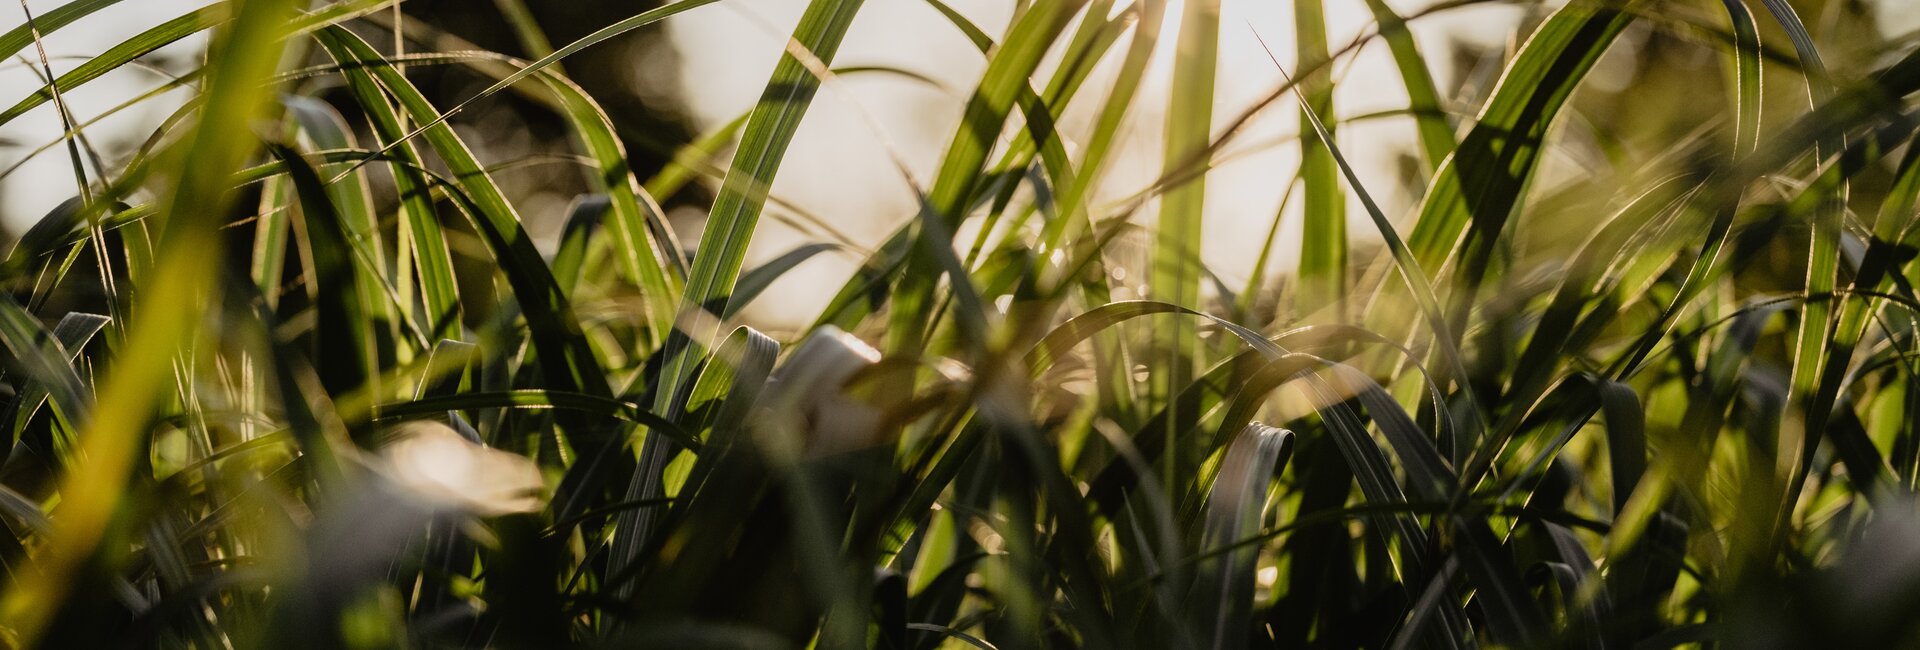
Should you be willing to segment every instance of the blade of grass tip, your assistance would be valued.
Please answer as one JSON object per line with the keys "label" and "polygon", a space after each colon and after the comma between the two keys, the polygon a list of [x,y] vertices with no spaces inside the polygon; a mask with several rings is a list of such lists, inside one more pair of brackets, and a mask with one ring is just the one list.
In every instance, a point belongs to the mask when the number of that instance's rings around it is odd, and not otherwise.
{"label": "blade of grass tip", "polygon": [[1421,53],[1405,20],[1383,0],[1365,0],[1374,18],[1379,33],[1386,42],[1400,74],[1409,99],[1409,110],[1413,115],[1420,140],[1422,157],[1429,172],[1440,166],[1455,147],[1455,131],[1447,116],[1425,58]]}
{"label": "blade of grass tip", "polygon": [[214,41],[200,122],[171,155],[178,169],[194,171],[178,175],[163,196],[164,235],[157,267],[146,286],[143,310],[135,314],[125,349],[144,351],[114,365],[98,397],[115,408],[98,414],[81,436],[81,462],[61,485],[62,512],[37,572],[0,597],[0,620],[25,647],[35,645],[75,581],[72,575],[91,556],[114,517],[139,445],[141,432],[165,392],[173,350],[191,338],[206,292],[214,288],[217,257],[205,253],[218,248],[218,219],[232,199],[225,186],[228,175],[240,167],[258,143],[247,130],[233,127],[251,123],[268,104],[273,89],[265,85],[279,59],[276,46],[295,11],[290,0],[251,0],[236,5],[233,25]]}
{"label": "blade of grass tip", "polygon": [[[1300,174],[1304,185],[1303,192],[1302,235],[1297,277],[1299,284],[1294,313],[1309,314],[1327,307],[1343,310],[1348,271],[1345,200],[1346,192],[1340,185],[1337,171],[1325,144],[1315,138],[1301,138]],[[1314,113],[1321,124],[1334,118],[1333,92],[1334,88],[1331,66],[1326,64],[1328,49],[1323,4],[1321,0],[1298,0],[1293,3],[1296,41],[1296,68],[1312,71],[1299,80],[1296,88],[1301,99],[1300,111]],[[1311,128],[1304,114],[1300,123],[1302,131]],[[1337,314],[1333,320],[1343,321]]]}
{"label": "blade of grass tip", "polygon": [[[1292,432],[1253,422],[1236,435],[1226,451],[1208,496],[1201,540],[1201,549],[1220,548],[1259,533],[1262,527],[1270,482],[1284,465],[1292,445]],[[1227,553],[1211,556],[1197,566],[1190,611],[1192,628],[1199,632],[1200,647],[1232,648],[1245,647],[1254,597],[1255,564],[1261,548],[1246,544]]]}
{"label": "blade of grass tip", "polygon": [[726,311],[722,315],[723,319],[731,319],[782,276],[806,261],[822,253],[847,250],[838,244],[821,242],[801,245],[745,273],[736,284],[734,294],[729,301]]}
{"label": "blade of grass tip", "polygon": [[[66,355],[65,362],[71,366],[79,357],[79,353],[108,322],[108,316],[75,312],[63,316],[53,329],[53,340]],[[30,376],[29,380],[9,407],[12,412],[12,439],[17,446],[28,425],[42,406],[47,403],[51,395],[50,383]],[[55,384],[65,381],[64,377],[55,377]],[[85,404],[78,401],[70,401],[69,404]],[[84,395],[71,399],[83,399],[88,397]],[[72,448],[71,441],[67,442],[66,448]],[[69,428],[69,433],[76,430]],[[56,447],[63,446],[57,442]]]}
{"label": "blade of grass tip", "polygon": [[[747,247],[785,153],[822,82],[791,52],[783,52],[760,100],[749,117],[738,148],[708,218],[680,305],[680,311],[724,313],[740,272]],[[820,61],[830,64],[863,0],[811,0],[794,32],[791,40]],[[681,394],[711,341],[696,341],[676,328],[662,350],[664,361],[651,389],[654,408],[670,419],[678,417],[684,405]],[[640,466],[627,489],[625,500],[659,498],[661,473],[673,453],[666,440],[649,432],[643,445]],[[616,525],[610,572],[619,573],[630,565],[649,535],[653,513],[624,512]],[[622,585],[615,595],[623,598],[632,594],[631,582]]]}
{"label": "blade of grass tip", "polygon": [[[1360,201],[1389,250],[1397,271],[1412,294],[1427,324],[1435,337],[1436,345],[1454,377],[1465,378],[1465,366],[1433,289],[1419,261],[1374,200],[1316,115],[1309,111],[1304,113],[1315,134],[1328,146],[1328,152]],[[1472,386],[1463,380],[1457,386],[1466,404],[1475,406],[1465,409],[1466,418],[1464,435],[1470,448],[1478,440],[1484,429]],[[1274,63],[1285,76],[1285,70],[1274,57]]]}

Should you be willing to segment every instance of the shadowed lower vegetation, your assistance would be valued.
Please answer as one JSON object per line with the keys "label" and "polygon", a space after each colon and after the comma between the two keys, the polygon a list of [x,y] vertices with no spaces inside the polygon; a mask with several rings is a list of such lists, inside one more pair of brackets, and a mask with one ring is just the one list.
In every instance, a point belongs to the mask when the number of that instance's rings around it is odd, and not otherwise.
{"label": "shadowed lower vegetation", "polygon": [[[1218,0],[1024,0],[997,34],[937,0],[923,0],[976,45],[987,63],[937,168],[913,185],[921,199],[806,329],[767,333],[741,324],[740,309],[809,257],[856,249],[811,241],[759,267],[744,262],[761,217],[814,221],[769,191],[812,100],[846,75],[912,72],[834,64],[863,0],[812,0],[752,111],[693,139],[630,100],[611,113],[569,77],[568,57],[724,0],[679,0],[550,43],[537,1],[485,2],[519,40],[514,55],[477,49],[392,0],[225,0],[162,23],[83,62],[45,57],[40,40],[121,2],[74,0],[0,35],[0,54],[30,63],[44,83],[0,98],[0,124],[48,106],[67,128],[30,144],[72,160],[74,197],[18,235],[0,265],[0,428],[0,641],[10,647],[383,648],[1386,648],[1899,647],[1920,644],[1920,377],[1920,302],[1912,283],[1920,240],[1920,53],[1911,37],[1882,38],[1865,8],[1839,0],[1632,0],[1529,5],[1511,51],[1424,52],[1407,28],[1476,0],[1407,11],[1364,0],[1374,22],[1357,41],[1328,38],[1329,0],[1296,0],[1289,79],[1251,111],[1215,103],[1223,20]],[[1244,285],[1213,272],[1199,253],[1209,174],[1260,110],[1298,116],[1300,167],[1270,173],[1303,207],[1275,220]],[[193,98],[125,152],[97,148],[63,94],[203,30],[213,33],[204,64],[156,89],[190,88]],[[1102,185],[1156,56],[1172,61],[1160,178],[1145,188]],[[568,154],[500,160],[466,119],[505,101],[566,133]],[[1401,176],[1351,166],[1340,135],[1350,121],[1410,120]],[[507,176],[545,163],[572,166],[584,191],[564,215],[527,215]],[[1407,96],[1407,111],[1341,118],[1334,89],[1368,83]],[[1345,78],[1345,63],[1367,47],[1389,51],[1399,78]],[[698,247],[683,247],[661,203],[707,207]],[[1390,182],[1413,190],[1414,207],[1389,215],[1376,198]],[[1427,57],[1454,56],[1475,72],[1441,83]],[[484,81],[424,89],[415,80],[457,74]],[[537,243],[527,224],[558,220],[558,238]]]}

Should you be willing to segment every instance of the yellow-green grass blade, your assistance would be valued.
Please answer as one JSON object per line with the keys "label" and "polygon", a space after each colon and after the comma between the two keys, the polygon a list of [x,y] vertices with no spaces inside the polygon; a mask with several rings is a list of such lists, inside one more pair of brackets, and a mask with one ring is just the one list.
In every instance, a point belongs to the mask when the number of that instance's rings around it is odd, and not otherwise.
{"label": "yellow-green grass blade", "polygon": [[0,620],[21,645],[34,646],[76,582],[74,572],[92,557],[116,514],[147,424],[165,395],[174,351],[191,342],[206,294],[216,289],[218,257],[205,254],[219,247],[217,220],[232,199],[225,181],[259,145],[249,132],[230,126],[251,123],[270,106],[271,90],[267,85],[278,59],[278,45],[294,10],[291,2],[262,0],[239,3],[231,27],[215,40],[199,124],[168,156],[178,164],[162,199],[164,227],[159,255],[122,349],[142,351],[114,365],[97,397],[115,408],[98,414],[80,436],[80,463],[66,479],[61,488],[62,507],[39,573],[16,585],[0,602]]}
{"label": "yellow-green grass blade", "polygon": [[[1346,194],[1327,146],[1317,138],[1301,138],[1301,176],[1303,187],[1302,235],[1297,277],[1299,285],[1292,313],[1305,315],[1330,306],[1343,311],[1348,271],[1345,200]],[[1302,98],[1301,110],[1314,112],[1321,123],[1330,123],[1334,118],[1332,69],[1325,62],[1328,52],[1323,0],[1298,0],[1293,3],[1298,68],[1313,71],[1302,75],[1298,83],[1299,94]],[[1304,115],[1300,123],[1302,132],[1312,129]]]}
{"label": "yellow-green grass blade", "polygon": [[1392,55],[1409,98],[1409,110],[1414,118],[1420,141],[1420,152],[1428,170],[1436,169],[1452,151],[1455,145],[1455,131],[1448,117],[1426,60],[1418,48],[1406,21],[1383,0],[1366,0],[1367,7],[1374,17],[1377,29]]}
{"label": "yellow-green grass blade", "polygon": [[[1494,243],[1519,199],[1541,153],[1547,130],[1570,95],[1605,50],[1633,18],[1631,1],[1625,8],[1576,2],[1557,10],[1536,29],[1507,66],[1492,96],[1452,155],[1441,166],[1429,186],[1406,243],[1418,267],[1437,273],[1453,263],[1465,282],[1456,289],[1456,304],[1468,303]],[[1387,290],[1375,295],[1374,305],[1392,304],[1397,291]]]}
{"label": "yellow-green grass blade", "polygon": [[627,153],[608,118],[591,97],[563,78],[543,74],[543,80],[559,99],[579,141],[598,168],[593,180],[598,191],[608,197],[611,207],[607,215],[610,227],[617,240],[617,258],[625,275],[634,279],[641,291],[650,346],[656,349],[667,339],[680,299],[680,256],[672,242],[664,242],[655,237],[653,223],[666,230],[664,211],[641,186],[630,170]]}
{"label": "yellow-green grass blade", "polygon": [[[1162,177],[1176,176],[1186,169],[1209,166],[1211,151],[1215,82],[1219,52],[1220,0],[1189,0],[1183,4],[1176,44],[1162,150]],[[1196,174],[1167,189],[1161,197],[1150,257],[1148,295],[1157,300],[1200,310],[1201,266],[1200,260],[1206,187],[1206,176]],[[1149,402],[1165,402],[1193,379],[1202,349],[1197,331],[1185,320],[1177,320],[1169,327],[1157,330],[1150,357],[1158,367],[1148,384]],[[1164,485],[1176,485],[1177,454],[1167,454],[1160,469]],[[1164,431],[1165,447],[1172,450],[1178,432],[1171,425]],[[1178,401],[1166,403],[1176,409]]]}

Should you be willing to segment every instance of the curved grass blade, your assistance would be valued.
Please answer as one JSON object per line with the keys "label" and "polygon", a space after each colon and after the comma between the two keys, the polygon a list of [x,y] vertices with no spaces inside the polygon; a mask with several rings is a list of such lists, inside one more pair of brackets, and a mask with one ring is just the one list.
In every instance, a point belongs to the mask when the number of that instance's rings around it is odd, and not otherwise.
{"label": "curved grass blade", "polygon": [[552,260],[551,269],[562,290],[574,298],[587,260],[589,243],[611,206],[611,200],[604,194],[583,194],[575,197],[568,213],[560,243]]}
{"label": "curved grass blade", "polygon": [[[77,361],[80,350],[110,321],[106,316],[82,313],[69,313],[61,318],[52,331],[53,340],[67,356],[66,362],[70,365]],[[48,383],[30,376],[28,382],[8,408],[12,413],[12,439],[17,446],[20,442],[24,430],[42,406],[48,402],[51,393]],[[65,381],[63,377],[56,377],[55,385]],[[68,399],[79,399],[75,395]],[[85,402],[72,402],[80,405]]]}
{"label": "curved grass blade", "polygon": [[308,270],[313,286],[326,288],[314,292],[317,317],[314,330],[314,350],[309,353],[322,384],[330,395],[343,395],[360,388],[376,373],[379,363],[373,342],[374,330],[371,314],[364,311],[359,286],[361,282],[351,258],[353,236],[318,173],[296,152],[283,146],[270,146],[271,153],[285,164],[306,221],[305,231],[311,242],[313,268]]}
{"label": "curved grass blade", "polygon": [[[1437,273],[1453,261],[1465,284],[1457,289],[1455,305],[1469,304],[1493,244],[1517,202],[1541,152],[1546,131],[1569,96],[1604,51],[1633,18],[1631,9],[1642,3],[1630,1],[1622,9],[1603,4],[1573,3],[1555,11],[1535,30],[1508,65],[1490,99],[1450,157],[1442,163],[1431,182],[1406,243],[1410,257],[1421,268]],[[1395,291],[1383,291],[1375,295],[1374,305],[1391,303]]]}
{"label": "curved grass blade", "polygon": [[462,203],[505,275],[526,318],[533,343],[538,349],[545,380],[556,389],[604,396],[612,394],[563,292],[520,224],[518,214],[460,138],[445,123],[434,123],[440,115],[410,82],[361,39],[340,27],[325,27],[314,35],[345,66],[360,66],[368,69],[397,101],[413,121],[433,124],[424,128],[427,141],[446,164],[472,204]]}
{"label": "curved grass blade", "polygon": [[[1253,422],[1235,436],[1225,452],[1207,498],[1205,519],[1201,536],[1201,549],[1224,547],[1261,531],[1271,478],[1283,467],[1291,449],[1292,432]],[[1255,563],[1261,550],[1255,546],[1243,546],[1200,562],[1190,600],[1192,623],[1203,648],[1237,648],[1246,646],[1253,601]]]}
{"label": "curved grass blade", "polygon": [[[451,258],[432,198],[425,165],[412,143],[405,141],[404,122],[396,112],[371,69],[351,64],[357,60],[349,53],[328,47],[347,83],[347,88],[366,116],[376,141],[382,144],[398,198],[400,240],[409,245],[400,268],[412,267],[413,273],[396,274],[403,288],[410,289],[417,285],[428,340],[458,339],[461,325],[458,292]],[[324,33],[318,36],[324,47],[329,41]],[[411,297],[413,291],[401,290],[401,297]]]}
{"label": "curved grass blade", "polygon": [[806,261],[822,253],[846,250],[843,246],[831,243],[813,243],[799,246],[747,272],[737,281],[726,311],[722,314],[723,318],[731,318],[763,292],[777,279]]}

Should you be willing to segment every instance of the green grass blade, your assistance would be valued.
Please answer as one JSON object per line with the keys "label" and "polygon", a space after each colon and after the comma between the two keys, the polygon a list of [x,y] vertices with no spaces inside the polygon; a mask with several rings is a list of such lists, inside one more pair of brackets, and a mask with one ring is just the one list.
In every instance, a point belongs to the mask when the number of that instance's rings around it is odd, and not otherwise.
{"label": "green grass blade", "polygon": [[[52,331],[52,339],[66,355],[66,361],[70,366],[77,361],[79,353],[109,321],[107,316],[82,313],[69,313],[61,318]],[[64,376],[55,376],[53,385],[37,378],[30,378],[30,382],[23,388],[11,407],[13,411],[12,438],[18,445],[24,430],[42,406],[47,403],[51,395],[51,387],[57,387],[66,380]],[[84,393],[66,395],[69,405],[84,406],[90,397]],[[22,364],[32,372],[32,364]],[[48,347],[42,342],[41,348]]]}
{"label": "green grass blade", "polygon": [[0,35],[0,59],[9,59],[34,42],[36,32],[43,38],[74,22],[119,3],[122,0],[75,0],[52,10],[36,16],[31,24],[22,24]]}
{"label": "green grass blade", "polygon": [[1420,52],[1406,21],[1383,0],[1365,0],[1374,18],[1381,36],[1386,42],[1394,60],[1409,98],[1409,110],[1413,113],[1420,140],[1422,156],[1429,170],[1437,168],[1455,148],[1455,131],[1447,116],[1425,57]]}
{"label": "green grass blade", "polygon": [[[1298,274],[1299,289],[1293,312],[1304,315],[1330,306],[1341,307],[1348,282],[1348,266],[1345,199],[1346,194],[1340,183],[1339,174],[1325,143],[1316,138],[1300,138],[1304,209]],[[1314,112],[1322,125],[1334,119],[1332,70],[1326,63],[1328,52],[1323,0],[1298,0],[1293,3],[1298,69],[1313,70],[1301,78],[1298,84],[1302,112]],[[1303,132],[1312,128],[1304,115],[1300,124]]]}
{"label": "green grass blade", "polygon": [[[1430,184],[1407,242],[1413,260],[1435,274],[1453,262],[1469,284],[1460,288],[1456,302],[1466,303],[1479,273],[1483,273],[1493,243],[1509,218],[1541,153],[1545,133],[1576,86],[1632,18],[1632,12],[1606,6],[1576,3],[1557,10],[1531,34],[1504,72],[1492,96],[1450,158],[1443,163]],[[1373,298],[1376,305],[1389,303],[1394,292],[1387,291]]]}
{"label": "green grass blade", "polygon": [[314,293],[316,313],[314,348],[310,355],[323,386],[330,395],[343,395],[360,388],[374,375],[380,362],[373,343],[374,323],[361,298],[360,279],[352,259],[353,236],[321,177],[298,153],[282,146],[273,146],[272,153],[285,163],[305,221],[305,233],[311,242],[312,266],[308,271],[310,286],[326,288]]}
{"label": "green grass blade", "polygon": [[[707,221],[679,309],[724,313],[737,281],[744,256],[780,164],[821,82],[793,52],[783,53],[758,103],[748,119],[740,144]],[[812,0],[795,30],[792,42],[819,61],[830,64],[863,1],[859,0]],[[665,345],[663,366],[650,389],[655,410],[676,418],[684,406],[682,393],[711,342],[675,333]],[[627,501],[659,497],[661,473],[672,454],[664,440],[650,434],[643,447],[641,465],[627,489]],[[618,522],[612,555],[615,574],[630,564],[649,535],[646,513],[625,513]]]}
{"label": "green grass blade", "polygon": [[[371,70],[353,63],[356,59],[349,53],[328,47],[329,52],[340,66],[349,91],[367,118],[377,142],[382,144],[398,198],[400,240],[409,245],[400,268],[411,268],[414,272],[395,279],[412,287],[417,274],[421,314],[429,340],[457,339],[461,327],[459,297],[450,252],[431,196],[429,180],[422,171],[426,168],[413,144],[405,141],[404,123]],[[319,36],[325,45],[325,33]],[[403,297],[411,292],[401,291]]]}
{"label": "green grass blade", "polygon": [[[947,233],[953,232],[966,216],[984,175],[983,165],[995,145],[1016,102],[1031,91],[1027,82],[1056,38],[1063,31],[1085,0],[1041,0],[1016,14],[1008,32],[989,59],[986,71],[968,103],[924,202],[925,220],[935,222]],[[951,242],[924,230],[915,238],[919,244],[904,248],[905,270],[894,293],[887,348],[896,354],[923,348],[932,325],[928,320],[936,307],[933,294],[941,269],[934,255],[936,247],[951,246]],[[1028,120],[1051,115],[1048,110],[1033,110]],[[958,283],[966,276],[954,276],[951,281]]]}
{"label": "green grass blade", "polygon": [[362,40],[341,28],[328,26],[315,35],[342,64],[368,67],[413,121],[426,124],[424,137],[447,166],[473,204],[464,205],[507,279],[525,316],[532,339],[537,347],[546,383],[559,390],[610,396],[611,392],[563,292],[520,224],[518,214],[460,138],[446,124],[437,122],[440,115],[405,77]]}

